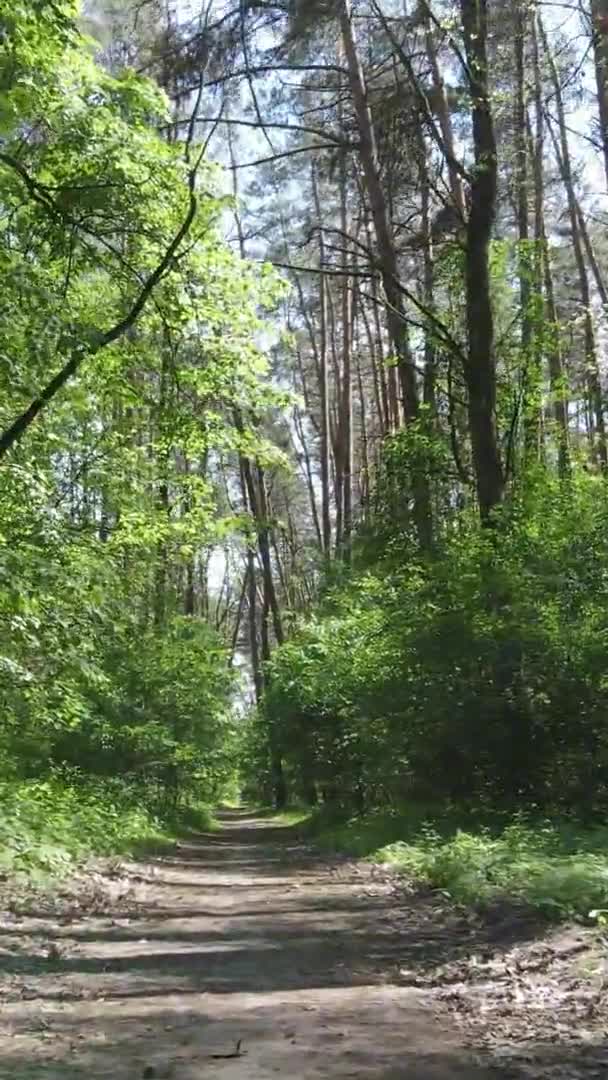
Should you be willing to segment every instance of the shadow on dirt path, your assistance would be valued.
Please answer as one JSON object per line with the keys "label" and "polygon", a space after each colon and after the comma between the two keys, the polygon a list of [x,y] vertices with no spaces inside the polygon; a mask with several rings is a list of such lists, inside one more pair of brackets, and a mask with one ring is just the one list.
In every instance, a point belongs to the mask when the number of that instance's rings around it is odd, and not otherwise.
{"label": "shadow on dirt path", "polygon": [[[461,979],[458,963],[474,951],[503,952],[518,939],[537,934],[534,924],[505,916],[484,925],[452,910],[438,897],[402,888],[391,874],[361,864],[325,859],[298,842],[293,832],[239,811],[221,814],[223,830],[180,844],[171,855],[127,866],[47,902],[24,915],[5,913],[0,930],[0,1076],[46,1080],[169,1078],[180,1080],[263,1080],[283,1074],[296,1078],[385,1078],[389,1080],[471,1080],[530,1075],[476,1054],[450,1002],[450,982]],[[441,994],[434,985],[441,970]],[[581,1076],[576,1070],[554,1076]]]}

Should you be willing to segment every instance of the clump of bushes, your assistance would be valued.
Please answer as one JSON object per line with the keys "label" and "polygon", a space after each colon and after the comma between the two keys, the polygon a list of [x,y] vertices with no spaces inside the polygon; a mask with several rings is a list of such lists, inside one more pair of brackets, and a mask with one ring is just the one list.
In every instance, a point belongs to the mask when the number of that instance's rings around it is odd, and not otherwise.
{"label": "clump of bushes", "polygon": [[597,477],[576,478],[567,488],[547,479],[508,509],[496,529],[484,530],[464,514],[447,526],[431,558],[413,560],[397,533],[386,546],[386,554],[370,566],[362,556],[349,586],[330,592],[306,625],[274,654],[264,714],[253,727],[252,740],[258,746],[260,726],[266,725],[281,748],[287,778],[296,799],[311,796],[353,812],[393,805],[412,797],[515,810],[534,807],[592,818],[608,807],[608,497]]}
{"label": "clump of bushes", "polygon": [[454,811],[422,813],[419,807],[412,806],[393,813],[374,813],[332,825],[313,818],[310,828],[320,846],[387,863],[418,879],[443,890],[454,902],[482,907],[500,900],[522,902],[552,917],[579,916],[588,917],[592,909],[608,907],[608,827],[599,825],[585,828],[567,821],[554,823],[521,817],[507,822],[482,825]]}
{"label": "clump of bushes", "polygon": [[0,875],[34,878],[61,875],[89,856],[133,853],[140,844],[160,843],[168,838],[168,828],[158,817],[144,807],[135,803],[127,790],[121,790],[120,786],[89,783],[70,784],[58,776],[47,780],[0,783]]}

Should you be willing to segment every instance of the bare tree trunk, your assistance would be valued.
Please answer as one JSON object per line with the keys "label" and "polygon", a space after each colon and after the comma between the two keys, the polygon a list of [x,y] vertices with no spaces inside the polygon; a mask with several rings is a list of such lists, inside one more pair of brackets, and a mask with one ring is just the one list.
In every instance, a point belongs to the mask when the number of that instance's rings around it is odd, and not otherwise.
{"label": "bare tree trunk", "polygon": [[[421,234],[423,261],[423,281],[422,292],[424,305],[427,310],[432,310],[434,305],[434,278],[433,247],[430,204],[431,200],[427,155],[427,149],[424,137],[421,119],[416,129],[418,160],[418,170],[421,204]],[[436,353],[435,344],[430,326],[426,324],[425,329],[423,399],[430,414],[429,421],[434,422],[437,410],[436,399]]]}
{"label": "bare tree trunk", "polygon": [[594,57],[600,127],[603,151],[605,175],[608,185],[608,0],[591,0],[592,37],[594,50]]}
{"label": "bare tree trunk", "polygon": [[387,304],[387,323],[398,363],[405,420],[415,419],[418,412],[418,394],[409,341],[409,337],[399,282],[397,260],[384,193],[382,188],[373,122],[367,98],[366,84],[355,41],[349,0],[340,0],[339,17],[342,41],[349,74],[349,84],[356,116],[360,142],[359,154],[377,242],[379,267]]}
{"label": "bare tree trunk", "polygon": [[[167,343],[163,341],[162,346],[157,428],[156,433],[160,446],[157,462],[158,476],[157,504],[164,524],[168,523],[170,511],[169,500],[169,468],[170,452],[167,429],[169,365]],[[166,538],[161,534],[156,546],[156,562],[154,592],[154,623],[159,629],[166,621],[167,597],[168,555]]]}
{"label": "bare tree trunk", "polygon": [[[257,526],[258,542],[263,582],[263,599],[260,623],[260,643],[258,639],[257,593],[254,544],[247,544],[248,618],[250,651],[256,701],[258,705],[262,702],[265,684],[265,667],[271,659],[271,650],[269,632],[269,614],[271,610],[275,615],[276,601],[270,558],[267,528],[265,538],[259,543],[263,530],[260,526],[260,515],[262,511],[249,459],[243,456],[240,460],[241,486],[244,506],[248,507]],[[282,757],[278,743],[276,725],[271,721],[268,734],[268,744],[270,756],[272,781],[275,805],[280,809],[286,804],[287,794]],[[278,628],[275,616],[275,636],[280,645],[283,640],[282,629],[279,619]],[[242,428],[241,420],[236,418],[237,427]]]}
{"label": "bare tree trunk", "polygon": [[466,259],[466,314],[468,345],[464,366],[464,372],[468,393],[468,409],[473,461],[481,520],[485,525],[490,522],[492,511],[503,501],[505,480],[501,463],[496,428],[496,377],[494,351],[494,325],[490,290],[489,247],[495,214],[497,175],[496,145],[489,94],[487,64],[487,0],[460,0],[470,89],[474,150],[474,167],[470,191],[470,211],[467,226]]}
{"label": "bare tree trunk", "polygon": [[533,271],[529,242],[527,112],[525,70],[526,65],[527,15],[523,0],[516,0],[514,52],[516,86],[514,116],[515,150],[516,202],[518,237],[518,261],[521,335],[520,340],[523,392],[524,456],[526,462],[538,460],[540,449],[539,439],[541,430],[540,371],[539,357],[533,347],[532,294]]}
{"label": "bare tree trunk", "polygon": [[584,346],[585,368],[590,406],[593,414],[595,430],[592,448],[603,472],[608,471],[608,449],[602,392],[591,308],[589,284],[579,223],[564,108],[559,74],[546,35],[540,15],[538,21],[540,36],[548,64],[553,89],[558,121],[558,137],[554,132],[550,122],[549,126],[557,162],[567,198],[573,251],[578,274],[581,305],[584,321]]}
{"label": "bare tree trunk", "polygon": [[442,139],[447,152],[446,159],[452,201],[463,223],[466,221],[466,211],[461,178],[455,166],[456,157],[451,117],[445,90],[445,85],[441,72],[437,57],[429,9],[426,3],[422,3],[425,32],[425,48],[431,71],[435,105]]}
{"label": "bare tree trunk", "polygon": [[256,469],[257,476],[255,480],[250,460],[244,455],[241,460],[250,508],[256,525],[258,541],[258,549],[261,563],[264,594],[268,602],[268,607],[272,617],[275,640],[279,646],[285,641],[280,610],[276,593],[272,568],[269,515],[265,485],[265,477],[263,468],[258,465]]}
{"label": "bare tree trunk", "polygon": [[[246,567],[245,574],[247,586],[248,629],[250,656],[256,703],[260,704],[263,696],[264,684],[263,674],[261,665],[258,635],[257,602],[257,590],[255,556],[255,547],[251,541],[247,544]],[[244,509],[252,512],[249,503],[243,463],[241,459],[239,472],[243,505]]]}
{"label": "bare tree trunk", "polygon": [[296,406],[293,413],[294,427],[299,440],[302,456],[304,459],[306,481],[312,518],[318,545],[321,552],[324,551],[323,543],[317,507],[317,501],[314,484],[312,465],[308,448],[308,444],[299,408]]}
{"label": "bare tree trunk", "polygon": [[240,633],[243,615],[248,588],[248,575],[246,570],[243,577],[239,594],[239,599],[235,616],[233,622],[230,644],[230,655],[229,662],[231,669],[234,665],[234,661]]}
{"label": "bare tree trunk", "polygon": [[[532,157],[534,172],[534,225],[535,246],[534,269],[535,291],[542,297],[544,287],[544,304],[539,305],[535,338],[535,351],[540,365],[546,348],[552,411],[557,433],[558,455],[558,471],[561,478],[566,478],[570,472],[569,455],[568,407],[566,382],[564,374],[561,345],[561,337],[558,321],[544,215],[545,198],[544,169],[544,105],[537,32],[536,17],[530,19],[530,33],[534,78],[535,131]],[[551,329],[548,347],[546,341],[547,321]]]}
{"label": "bare tree trunk", "polygon": [[[395,353],[399,378],[404,419],[408,423],[417,420],[419,410],[418,389],[410,345],[406,314],[399,280],[397,259],[388,210],[381,182],[374,127],[368,102],[365,80],[357,49],[353,28],[350,0],[340,0],[338,11],[342,41],[349,74],[349,84],[356,116],[359,136],[359,154],[378,248],[378,268],[381,275],[387,310],[387,324]],[[418,541],[422,549],[428,549],[432,542],[429,486],[427,476],[419,474],[412,478],[413,514]]]}
{"label": "bare tree trunk", "polygon": [[[327,340],[327,314],[326,277],[320,273],[319,280],[320,341],[319,346],[319,388],[321,419],[320,430],[321,499],[322,503],[322,542],[325,559],[328,564],[331,558],[330,478],[330,436]],[[319,229],[320,263],[324,263],[324,250],[320,201],[314,165],[312,171],[312,189]]]}
{"label": "bare tree trunk", "polygon": [[334,546],[336,558],[341,556],[343,540],[344,478],[344,453],[342,423],[342,374],[338,350],[336,318],[332,294],[328,289],[328,302],[330,340],[334,388],[330,418],[330,433],[332,453],[332,474],[335,512],[334,533]]}
{"label": "bare tree trunk", "polygon": [[365,390],[362,375],[360,351],[356,349],[356,364],[359,407],[360,443],[359,482],[359,498],[364,519],[368,517],[370,473],[368,446],[368,425]]}
{"label": "bare tree trunk", "polygon": [[379,295],[379,284],[375,276],[372,282],[373,312],[377,349],[378,365],[382,389],[383,399],[386,403],[387,426],[389,431],[397,431],[401,425],[401,415],[395,366],[391,364],[387,369],[387,359],[384,344],[384,338],[380,316],[380,309],[381,301]]}
{"label": "bare tree trunk", "polygon": [[566,478],[570,473],[569,430],[568,419],[568,401],[557,312],[547,238],[543,223],[543,262],[546,316],[553,329],[553,334],[548,354],[549,380],[553,405],[553,413],[558,433],[558,471],[561,478]]}
{"label": "bare tree trunk", "polygon": [[604,313],[608,315],[608,289],[591,240],[584,215],[579,200],[575,197],[578,225],[583,246],[596,288],[604,309]]}
{"label": "bare tree trunk", "polygon": [[359,298],[359,308],[366,336],[371,366],[374,394],[374,400],[378,431],[383,438],[389,430],[388,399],[386,385],[386,380],[382,378],[382,373],[379,368],[377,349],[377,343],[374,338],[367,307]]}
{"label": "bare tree trunk", "polygon": [[343,238],[342,268],[344,273],[342,284],[342,382],[340,396],[340,430],[342,449],[342,494],[343,502],[341,555],[345,562],[349,562],[352,526],[352,475],[353,453],[352,418],[352,371],[351,366],[353,302],[351,283],[349,276],[350,262],[347,237],[349,229],[347,202],[347,183],[345,154],[341,151],[340,158],[340,227]]}

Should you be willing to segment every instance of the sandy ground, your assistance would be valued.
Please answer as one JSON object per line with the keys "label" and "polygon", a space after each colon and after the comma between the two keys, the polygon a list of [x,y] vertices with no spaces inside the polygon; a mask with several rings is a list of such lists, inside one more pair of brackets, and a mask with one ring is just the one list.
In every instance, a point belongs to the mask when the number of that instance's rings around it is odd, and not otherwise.
{"label": "sandy ground", "polygon": [[224,816],[222,831],[179,846],[171,855],[87,876],[55,896],[27,903],[9,902],[0,919],[0,1076],[46,1080],[169,1078],[188,1080],[267,1080],[281,1074],[293,1078],[385,1078],[389,1080],[484,1080],[512,1077],[604,1077],[608,1080],[603,983],[596,941],[573,928],[553,937],[520,913],[498,913],[486,920],[454,911],[441,897],[402,886],[391,874],[360,864],[323,858],[296,841],[292,832],[236,812]]}

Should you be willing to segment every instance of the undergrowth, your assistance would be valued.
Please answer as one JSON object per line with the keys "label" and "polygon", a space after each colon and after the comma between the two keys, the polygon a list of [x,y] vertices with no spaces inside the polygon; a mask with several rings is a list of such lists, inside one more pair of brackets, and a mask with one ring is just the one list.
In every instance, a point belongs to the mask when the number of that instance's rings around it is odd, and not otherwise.
{"label": "undergrowth", "polygon": [[420,880],[441,889],[457,903],[484,907],[503,899],[524,903],[553,918],[587,917],[591,910],[608,907],[608,826],[583,827],[570,821],[533,820],[523,816],[486,823],[455,813],[440,813],[417,808],[373,814],[335,823],[322,811],[310,817],[307,829],[320,847],[390,864]]}
{"label": "undergrowth", "polygon": [[273,807],[264,807],[258,808],[252,811],[257,818],[262,817],[282,826],[296,826],[302,824],[308,825],[311,818],[310,808],[296,804],[279,810]]}
{"label": "undergrowth", "polygon": [[187,807],[160,815],[139,804],[118,784],[67,784],[57,778],[42,781],[0,783],[0,878],[22,877],[35,881],[62,876],[89,857],[136,853],[142,850],[163,847],[178,833],[190,829],[208,829],[214,826],[209,809],[203,806]]}

